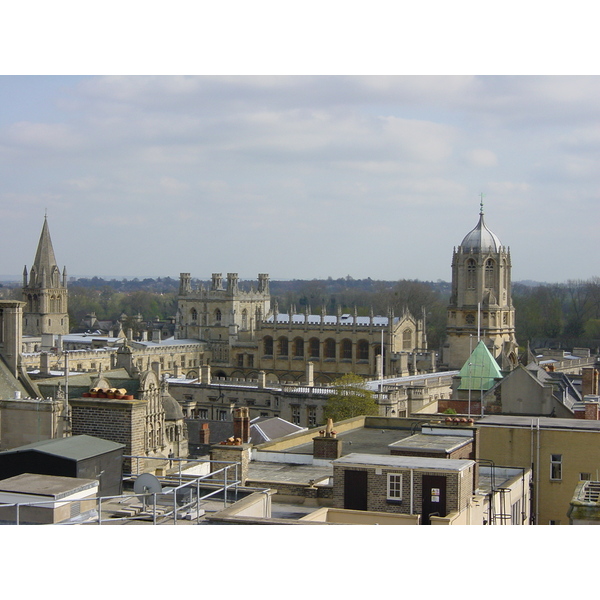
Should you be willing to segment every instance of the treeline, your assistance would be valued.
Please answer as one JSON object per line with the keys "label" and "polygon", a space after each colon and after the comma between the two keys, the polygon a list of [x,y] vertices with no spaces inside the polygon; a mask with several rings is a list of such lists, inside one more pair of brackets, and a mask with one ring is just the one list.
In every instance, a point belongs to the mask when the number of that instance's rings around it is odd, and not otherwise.
{"label": "treeline", "polygon": [[[421,318],[425,313],[429,345],[431,349],[439,348],[445,336],[446,316],[451,284],[443,281],[425,282],[414,280],[387,281],[368,279],[354,279],[349,276],[340,279],[271,281],[270,286],[273,303],[277,301],[280,312],[290,311],[320,313],[323,308],[327,314],[346,313],[354,314],[355,308],[360,316],[368,316],[371,310],[376,315],[386,315],[391,308],[398,317],[406,307],[415,317]],[[513,300],[516,311],[516,332],[519,343],[524,347],[529,342],[533,347],[548,346],[567,349],[579,346],[600,347],[600,277],[587,280],[572,280],[558,284],[513,283]],[[179,280],[171,278],[110,280],[94,277],[72,280],[69,284],[69,313],[72,327],[78,327],[84,317],[93,312],[99,320],[115,321],[127,315],[124,325],[140,313],[146,322],[173,317],[176,313]],[[3,296],[20,299],[20,288],[3,289]],[[256,285],[256,281],[242,281],[239,286],[245,290]],[[210,287],[211,281],[193,280],[192,285]]]}
{"label": "treeline", "polygon": [[518,341],[523,345],[529,341],[532,346],[547,346],[566,349],[577,347],[597,347],[600,343],[600,278],[595,277],[589,280],[570,280],[565,283],[549,284],[542,284],[531,286],[517,283],[513,285],[513,300],[516,311],[516,332]]}

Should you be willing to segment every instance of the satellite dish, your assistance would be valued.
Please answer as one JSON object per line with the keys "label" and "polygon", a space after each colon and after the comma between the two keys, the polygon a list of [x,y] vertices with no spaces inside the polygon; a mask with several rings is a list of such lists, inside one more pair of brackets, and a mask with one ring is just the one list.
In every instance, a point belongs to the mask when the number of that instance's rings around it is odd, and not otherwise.
{"label": "satellite dish", "polygon": [[155,476],[150,473],[144,473],[139,475],[134,482],[134,493],[137,495],[148,495],[162,492],[162,487],[160,481]]}

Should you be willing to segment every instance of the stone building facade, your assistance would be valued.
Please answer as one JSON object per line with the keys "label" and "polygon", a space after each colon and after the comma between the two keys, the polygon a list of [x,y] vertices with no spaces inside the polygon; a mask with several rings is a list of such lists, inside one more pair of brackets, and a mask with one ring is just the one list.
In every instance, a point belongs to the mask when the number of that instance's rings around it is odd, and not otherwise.
{"label": "stone building facade", "polygon": [[212,365],[215,376],[244,378],[251,377],[256,378],[259,371],[265,371],[268,381],[302,381],[308,361],[313,363],[316,381],[320,383],[330,382],[347,373],[354,373],[369,378],[378,377],[383,369],[386,376],[405,375],[416,361],[409,361],[406,356],[427,353],[427,344],[424,318],[416,318],[406,310],[399,317],[390,312],[385,316],[346,314],[326,315],[324,309],[318,314],[279,311],[277,303],[272,303],[269,290],[269,275],[263,274],[258,275],[258,285],[247,291],[240,290],[238,275],[234,273],[227,274],[227,287],[223,286],[223,274],[213,274],[211,287],[192,290],[190,273],[181,273],[175,338],[200,340],[206,343],[206,360]]}
{"label": "stone building facade", "polygon": [[47,219],[45,218],[34,261],[29,273],[26,266],[23,273],[23,300],[26,304],[23,317],[23,331],[24,335],[39,336],[46,334],[67,334],[69,330],[67,280],[66,268],[61,272],[57,264],[51,240]]}
{"label": "stone building facade", "polygon": [[443,363],[450,369],[461,369],[481,338],[495,358],[505,370],[516,367],[518,346],[515,335],[515,312],[511,295],[511,261],[510,250],[501,244],[500,240],[485,224],[482,204],[476,227],[467,234],[458,248],[454,250],[452,262],[452,289],[447,321],[447,338],[443,351]]}

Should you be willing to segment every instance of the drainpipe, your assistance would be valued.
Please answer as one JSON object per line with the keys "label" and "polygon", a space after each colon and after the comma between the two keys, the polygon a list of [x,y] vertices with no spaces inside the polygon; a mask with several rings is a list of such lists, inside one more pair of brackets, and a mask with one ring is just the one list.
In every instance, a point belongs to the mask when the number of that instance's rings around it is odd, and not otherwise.
{"label": "drainpipe", "polygon": [[410,512],[411,516],[413,514],[414,494],[414,476],[413,478],[414,470],[410,468]]}

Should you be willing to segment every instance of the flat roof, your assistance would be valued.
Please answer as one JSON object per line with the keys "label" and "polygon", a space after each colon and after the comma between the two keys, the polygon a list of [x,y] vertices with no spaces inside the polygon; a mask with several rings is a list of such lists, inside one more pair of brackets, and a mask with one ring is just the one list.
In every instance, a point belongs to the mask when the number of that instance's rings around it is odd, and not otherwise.
{"label": "flat roof", "polygon": [[77,492],[93,488],[98,486],[98,480],[74,478],[68,477],[25,473],[0,481],[0,493],[23,494],[50,497],[56,500],[69,496]]}
{"label": "flat roof", "polygon": [[420,433],[394,442],[388,446],[391,449],[397,450],[433,452],[443,454],[449,453],[473,442],[473,437],[447,435],[425,434]]}
{"label": "flat roof", "polygon": [[476,426],[493,426],[508,427],[537,428],[538,422],[541,429],[571,429],[595,431],[600,431],[600,421],[596,420],[578,419],[528,416],[490,415],[476,420]]}
{"label": "flat roof", "polygon": [[[391,429],[367,427],[362,427],[355,429],[338,433],[337,438],[342,440],[342,455],[351,453],[378,454],[386,450],[390,444],[411,436],[414,432],[409,429]],[[287,449],[282,452],[296,454],[313,454],[313,442],[311,438],[310,442],[306,443]],[[315,437],[318,437],[318,430],[315,430]]]}
{"label": "flat roof", "polygon": [[402,469],[417,469],[449,471],[458,472],[470,467],[476,463],[472,460],[464,459],[443,459],[423,457],[405,456],[398,456],[367,454],[350,453],[352,454],[333,460],[333,464],[360,465],[390,467]]}

